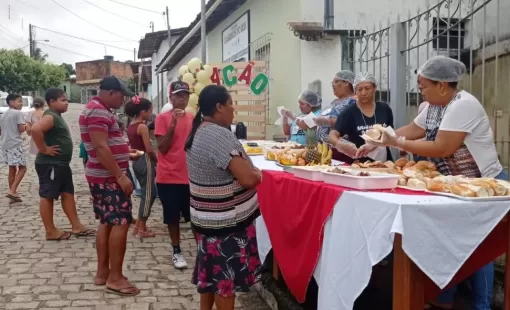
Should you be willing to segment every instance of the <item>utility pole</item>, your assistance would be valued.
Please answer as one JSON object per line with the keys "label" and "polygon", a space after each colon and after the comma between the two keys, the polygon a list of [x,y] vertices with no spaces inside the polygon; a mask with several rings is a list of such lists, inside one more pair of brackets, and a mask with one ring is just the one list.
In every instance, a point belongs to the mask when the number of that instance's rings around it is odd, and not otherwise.
{"label": "utility pole", "polygon": [[166,7],[166,17],[168,33],[169,49],[171,49],[172,45],[171,29],[169,21],[169,9],[167,5]]}
{"label": "utility pole", "polygon": [[151,21],[150,23],[150,27],[153,33],[154,31],[154,22]]}
{"label": "utility pole", "polygon": [[201,0],[201,46],[202,62],[207,62],[206,36],[206,5],[205,0]]}
{"label": "utility pole", "polygon": [[12,6],[8,5],[8,18],[10,21],[11,17],[11,7]]}
{"label": "utility pole", "polygon": [[33,28],[32,24],[29,24],[29,52],[30,58],[33,58],[34,48],[33,31],[32,27]]}
{"label": "utility pole", "polygon": [[136,48],[134,48],[133,53],[133,61],[136,62]]}

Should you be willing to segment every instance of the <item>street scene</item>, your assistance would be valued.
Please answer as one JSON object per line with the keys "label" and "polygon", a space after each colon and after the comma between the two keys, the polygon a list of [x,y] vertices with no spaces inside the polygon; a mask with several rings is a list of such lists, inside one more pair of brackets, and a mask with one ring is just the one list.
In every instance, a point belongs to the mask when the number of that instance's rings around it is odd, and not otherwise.
{"label": "street scene", "polygon": [[420,310],[510,310],[510,18],[510,0],[323,0],[0,0],[0,310]]}
{"label": "street scene", "polygon": [[[191,284],[191,274],[194,263],[196,245],[192,235],[190,225],[183,225],[181,232],[183,239],[181,246],[191,267],[180,272],[174,268],[171,261],[171,251],[168,234],[162,222],[161,206],[157,201],[150,223],[156,233],[156,238],[139,240],[130,235],[128,242],[124,268],[126,277],[141,290],[140,296],[125,298],[105,293],[104,288],[93,284],[97,262],[95,246],[95,237],[81,238],[57,242],[45,241],[44,231],[39,214],[38,179],[31,165],[19,190],[23,203],[10,203],[6,197],[0,207],[0,286],[1,290],[0,309],[56,309],[79,310],[157,310],[198,309],[199,301],[195,286]],[[89,197],[90,193],[83,172],[83,164],[77,155],[80,140],[78,122],[78,117],[84,105],[70,104],[68,112],[63,115],[72,134],[75,148],[72,164],[78,212],[81,219],[88,227],[96,229],[97,225]],[[239,296],[235,309],[252,310],[269,310],[268,305],[254,292]],[[55,209],[55,224],[65,230],[70,228],[60,207],[57,203]],[[6,167],[2,167],[1,174],[7,174]],[[134,200],[136,206],[139,200],[135,195]],[[8,185],[0,183],[3,188]]]}

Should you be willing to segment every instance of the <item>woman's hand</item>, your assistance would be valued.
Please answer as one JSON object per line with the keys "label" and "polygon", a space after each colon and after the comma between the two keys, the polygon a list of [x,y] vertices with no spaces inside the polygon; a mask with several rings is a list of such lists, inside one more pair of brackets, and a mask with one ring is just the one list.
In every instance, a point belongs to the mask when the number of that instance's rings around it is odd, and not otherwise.
{"label": "woman's hand", "polygon": [[293,120],[297,119],[296,118],[295,114],[291,111],[286,109],[282,109],[282,116],[289,119]]}
{"label": "woman's hand", "polygon": [[326,116],[315,117],[314,121],[317,126],[327,127],[331,127],[331,119],[327,116]]}
{"label": "woman's hand", "polygon": [[377,148],[378,147],[374,145],[364,144],[358,149],[356,153],[355,158],[358,158],[367,157],[368,154]]}
{"label": "woman's hand", "polygon": [[354,143],[341,139],[335,144],[335,149],[336,149],[340,152],[354,159],[358,151],[358,149]]}
{"label": "woman's hand", "polygon": [[306,121],[300,120],[295,120],[296,124],[300,129],[305,130],[309,129],[308,125],[304,122]]}
{"label": "woman's hand", "polygon": [[387,131],[384,131],[382,135],[382,144],[386,146],[397,147],[401,144],[401,142],[405,140],[405,138],[394,135],[390,135]]}

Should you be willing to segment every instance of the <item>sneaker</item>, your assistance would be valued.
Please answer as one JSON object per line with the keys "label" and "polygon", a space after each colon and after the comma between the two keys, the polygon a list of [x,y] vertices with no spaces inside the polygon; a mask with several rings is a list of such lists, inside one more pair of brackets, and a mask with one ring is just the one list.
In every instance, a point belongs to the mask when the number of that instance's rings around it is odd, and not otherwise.
{"label": "sneaker", "polygon": [[174,267],[178,269],[186,269],[188,266],[183,254],[181,253],[176,253],[178,254],[173,254],[172,260],[173,260]]}

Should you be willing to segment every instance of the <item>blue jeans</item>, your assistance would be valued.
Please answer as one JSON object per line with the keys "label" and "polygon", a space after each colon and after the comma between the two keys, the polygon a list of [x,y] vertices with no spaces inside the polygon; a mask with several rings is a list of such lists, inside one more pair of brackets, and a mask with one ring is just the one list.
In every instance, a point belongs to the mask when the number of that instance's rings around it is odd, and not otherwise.
{"label": "blue jeans", "polygon": [[[468,278],[471,285],[473,296],[473,310],[491,310],[491,306],[494,280],[494,263],[492,262],[477,271]],[[437,303],[444,304],[453,304],[454,302],[456,287],[453,287],[445,290],[440,294],[436,300]],[[504,170],[494,179],[508,180],[508,173]]]}

